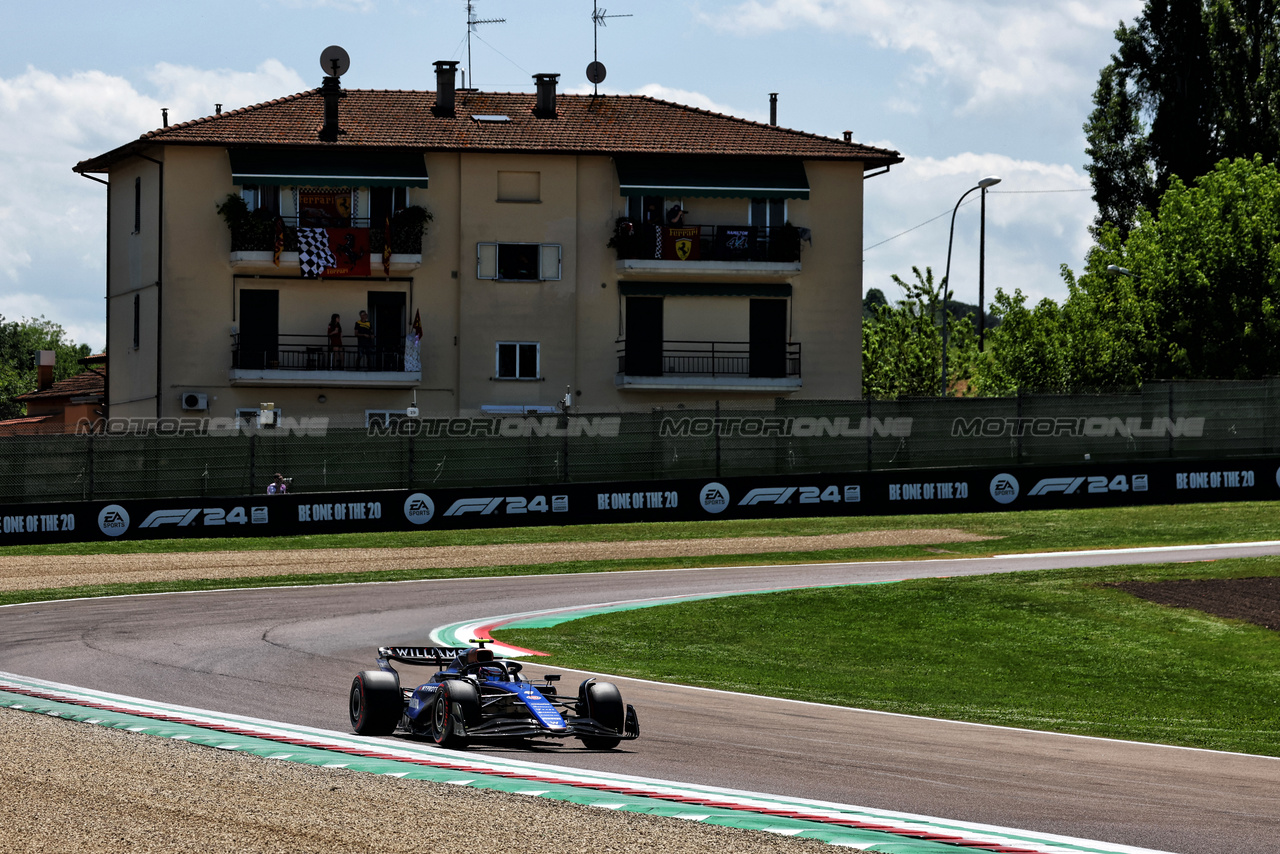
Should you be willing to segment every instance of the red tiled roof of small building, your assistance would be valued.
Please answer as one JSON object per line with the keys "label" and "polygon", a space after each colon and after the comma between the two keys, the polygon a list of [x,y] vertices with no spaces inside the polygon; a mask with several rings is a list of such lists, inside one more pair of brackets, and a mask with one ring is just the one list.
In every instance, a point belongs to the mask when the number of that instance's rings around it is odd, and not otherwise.
{"label": "red tiled roof of small building", "polygon": [[66,398],[98,396],[105,394],[105,376],[89,369],[71,377],[56,382],[48,388],[15,396],[14,400],[21,401],[46,400],[56,398]]}
{"label": "red tiled roof of small building", "polygon": [[[640,95],[599,96],[558,94],[556,118],[534,116],[535,94],[458,90],[454,117],[438,117],[431,113],[436,101],[434,91],[343,90],[338,123],[343,132],[338,142],[323,143],[317,138],[325,116],[320,89],[313,90],[147,132],[138,140],[76,165],[77,172],[103,171],[114,162],[149,144],[409,148],[420,150],[576,154],[671,154],[733,156],[774,156],[822,160],[858,160],[875,167],[903,161],[898,152],[751,121]],[[509,117],[506,122],[480,122],[471,118],[477,115]]]}

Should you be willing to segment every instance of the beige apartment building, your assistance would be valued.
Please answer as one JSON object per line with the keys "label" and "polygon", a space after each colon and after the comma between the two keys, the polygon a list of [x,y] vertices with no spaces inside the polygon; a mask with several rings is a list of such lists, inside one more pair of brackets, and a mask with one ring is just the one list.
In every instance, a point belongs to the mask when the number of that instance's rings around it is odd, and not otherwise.
{"label": "beige apartment building", "polygon": [[[557,94],[557,75],[538,75],[535,95],[455,89],[456,62],[440,62],[434,91],[343,90],[334,76],[322,88],[160,129],[74,168],[107,184],[108,406],[111,417],[238,416],[269,400],[283,416],[376,416],[417,406],[424,415],[553,411],[571,390],[574,409],[594,412],[701,404],[715,400],[852,399],[860,396],[863,180],[903,160],[897,153],[643,97]],[[368,317],[367,338],[355,337],[362,310]],[[331,334],[332,315],[339,314],[340,338]]]}

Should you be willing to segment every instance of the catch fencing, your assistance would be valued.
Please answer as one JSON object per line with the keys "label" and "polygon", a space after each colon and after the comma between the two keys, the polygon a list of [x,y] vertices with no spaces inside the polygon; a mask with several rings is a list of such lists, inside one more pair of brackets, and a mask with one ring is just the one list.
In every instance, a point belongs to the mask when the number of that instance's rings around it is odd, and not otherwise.
{"label": "catch fencing", "polygon": [[1079,395],[1021,395],[999,398],[820,401],[777,399],[768,406],[736,404],[630,411],[403,417],[369,422],[366,417],[285,419],[271,427],[227,419],[111,420],[91,434],[0,436],[0,504],[40,502],[262,494],[276,472],[291,478],[291,492],[330,492],[658,480],[992,466],[1011,467],[1085,461],[1108,462],[1273,455],[1280,451],[1280,379],[1242,382],[1177,382],[1150,384],[1134,392]]}

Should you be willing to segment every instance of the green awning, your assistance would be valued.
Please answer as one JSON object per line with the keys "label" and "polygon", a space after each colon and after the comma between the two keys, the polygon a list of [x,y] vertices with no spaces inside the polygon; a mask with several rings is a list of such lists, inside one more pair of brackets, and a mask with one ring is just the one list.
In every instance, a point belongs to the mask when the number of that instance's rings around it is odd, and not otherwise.
{"label": "green awning", "polygon": [[726,198],[786,198],[809,199],[809,188],[803,162],[797,159],[637,155],[618,155],[614,157],[623,196],[707,197]]}
{"label": "green awning", "polygon": [[792,285],[783,283],[705,283],[670,282],[625,281],[618,284],[619,293],[624,296],[677,296],[792,297]]}
{"label": "green awning", "polygon": [[234,185],[310,186],[315,187],[370,187],[375,186],[428,187],[428,177],[422,151],[307,150],[303,149],[229,149]]}

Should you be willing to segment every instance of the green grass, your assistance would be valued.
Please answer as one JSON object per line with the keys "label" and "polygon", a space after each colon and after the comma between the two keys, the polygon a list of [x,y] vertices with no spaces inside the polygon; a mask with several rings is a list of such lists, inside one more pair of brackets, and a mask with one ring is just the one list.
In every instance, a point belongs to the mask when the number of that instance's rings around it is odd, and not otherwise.
{"label": "green grass", "polygon": [[547,629],[498,631],[503,642],[552,653],[552,665],[744,692],[949,719],[1280,756],[1280,633],[1183,609],[1160,607],[1105,585],[1126,580],[1280,575],[1280,557],[1150,566],[1048,571],[965,578],[937,579],[734,597],[595,616]]}

